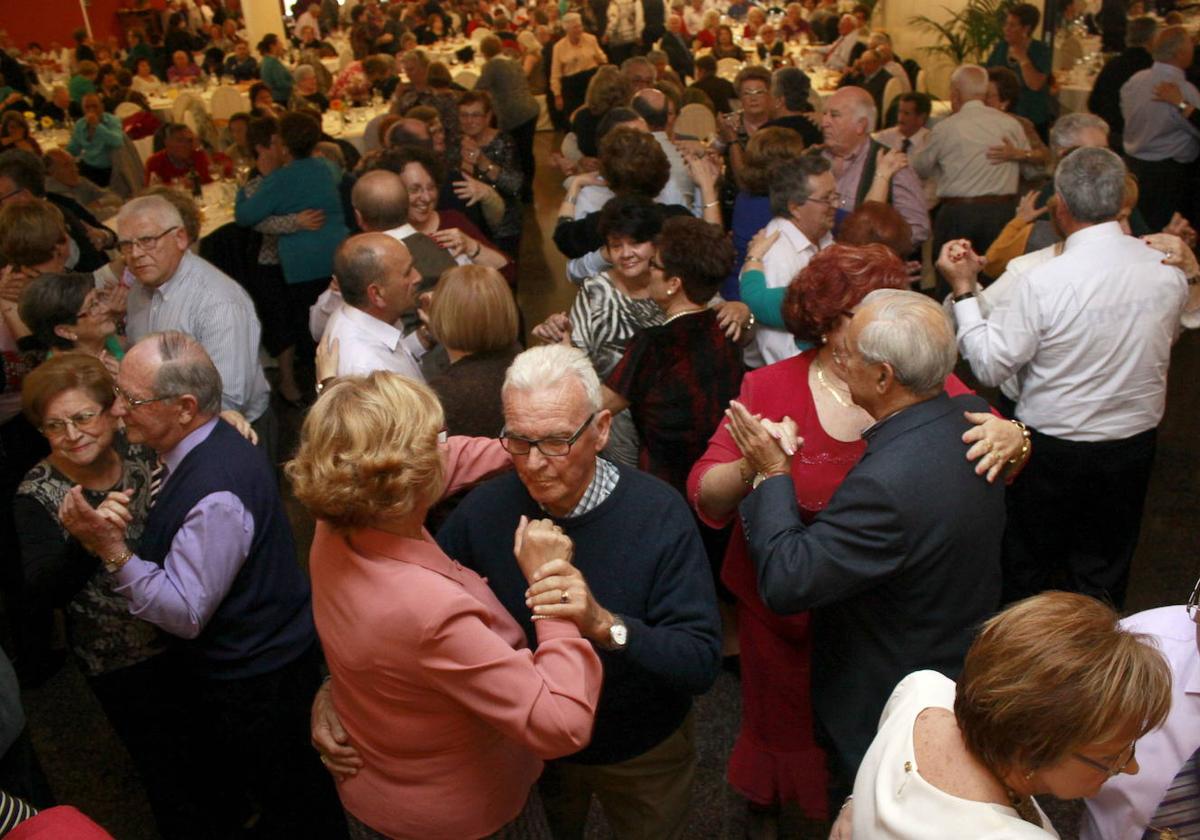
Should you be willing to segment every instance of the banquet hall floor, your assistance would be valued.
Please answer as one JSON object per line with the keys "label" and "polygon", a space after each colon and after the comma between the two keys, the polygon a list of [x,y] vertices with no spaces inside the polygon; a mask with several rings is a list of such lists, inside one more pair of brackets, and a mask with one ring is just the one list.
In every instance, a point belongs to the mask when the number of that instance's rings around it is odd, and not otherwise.
{"label": "banquet hall floor", "polygon": [[[1185,601],[1200,570],[1200,440],[1193,420],[1200,415],[1200,334],[1185,333],[1174,349],[1166,416],[1160,429],[1159,446],[1147,504],[1147,510],[1129,590],[1129,612]],[[23,693],[35,747],[58,800],[75,805],[106,827],[119,840],[155,840],[158,836],[130,762],[75,667],[69,664],[41,688]],[[690,838],[740,838],[743,834],[746,811],[724,780],[724,762],[736,734],[740,711],[737,676],[724,670],[713,689],[699,700],[696,716],[699,762],[690,823],[685,835]],[[541,321],[547,314],[568,308],[574,293],[563,277],[563,260],[550,238],[562,193],[556,173],[543,166],[536,178],[534,207],[527,212],[521,258],[519,300],[529,328]],[[780,837],[824,839],[825,827],[785,810]],[[300,563],[306,564],[313,522],[289,497],[288,509],[296,531]],[[1075,803],[1050,803],[1048,810],[1064,840],[1074,839],[1078,807]],[[287,452],[294,441],[300,415],[279,403]],[[537,136],[537,158],[547,161],[554,136],[546,132]],[[588,838],[611,836],[595,808]]]}

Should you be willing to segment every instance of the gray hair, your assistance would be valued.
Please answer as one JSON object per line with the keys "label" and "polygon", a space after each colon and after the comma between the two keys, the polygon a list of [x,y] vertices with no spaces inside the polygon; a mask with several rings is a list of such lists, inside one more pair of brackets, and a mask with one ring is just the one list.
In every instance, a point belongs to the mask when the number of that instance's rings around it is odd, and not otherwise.
{"label": "gray hair", "polygon": [[1080,138],[1084,131],[1091,129],[1099,130],[1106,138],[1109,132],[1109,125],[1101,117],[1088,113],[1077,112],[1063,115],[1053,123],[1049,134],[1051,148],[1057,150],[1073,149],[1081,145]]}
{"label": "gray hair", "polygon": [[148,217],[158,222],[164,230],[171,227],[184,227],[184,221],[178,209],[167,199],[158,195],[148,195],[131,199],[123,205],[117,215],[116,224],[119,230],[123,223],[135,217]]}
{"label": "gray hair", "polygon": [[301,82],[316,75],[316,71],[311,65],[305,64],[300,64],[293,70],[293,78],[295,82]]}
{"label": "gray hair", "polygon": [[771,167],[769,174],[769,204],[773,217],[785,218],[789,217],[791,204],[801,205],[807,202],[812,194],[810,182],[811,178],[829,171],[831,167],[830,161],[822,155],[814,153],[806,153],[793,160],[782,161]]}
{"label": "gray hair", "polygon": [[651,50],[645,54],[645,58],[652,63],[656,64],[659,62],[668,62],[669,58],[665,52],[655,49],[657,50]]}
{"label": "gray hair", "polygon": [[512,391],[535,392],[559,385],[569,377],[574,377],[583,388],[590,412],[599,411],[602,406],[600,381],[593,366],[585,353],[577,347],[558,344],[533,347],[517,355],[507,370],[502,388],[502,395]]}
{"label": "gray hair", "polygon": [[1153,41],[1158,29],[1158,21],[1153,17],[1146,15],[1131,19],[1128,23],[1126,38],[1126,45],[1132,47],[1146,47]]}
{"label": "gray hair", "polygon": [[163,331],[149,334],[141,339],[138,344],[153,342],[161,361],[155,375],[154,389],[156,397],[178,397],[191,394],[196,400],[199,413],[211,416],[220,413],[222,402],[222,382],[220,374],[203,346],[189,334],[178,331]]}
{"label": "gray hair", "polygon": [[651,88],[647,88],[638,92],[633,98],[630,106],[633,111],[643,118],[651,131],[662,131],[666,129],[669,118],[669,108],[668,99],[665,94],[658,90]]}
{"label": "gray hair", "polygon": [[563,28],[565,29],[576,24],[581,25],[583,24],[582,16],[576,12],[570,12],[562,16],[561,20]]}
{"label": "gray hair", "polygon": [[878,45],[886,45],[890,47],[892,43],[890,35],[883,31],[876,30],[868,37],[868,44],[870,47],[874,47]]}
{"label": "gray hair", "polygon": [[950,81],[952,89],[956,89],[964,100],[982,99],[986,96],[989,79],[986,69],[978,65],[972,64],[963,64],[952,73]]}
{"label": "gray hair", "polygon": [[807,75],[797,67],[783,67],[773,72],[771,83],[771,95],[776,98],[783,99],[786,108],[791,111],[802,112],[810,109],[810,103],[811,83]]}
{"label": "gray hair", "polygon": [[1190,36],[1185,28],[1181,26],[1170,26],[1161,30],[1154,42],[1151,52],[1155,61],[1162,62],[1171,62],[1179,52],[1186,47],[1190,48],[1192,44]]}
{"label": "gray hair", "polygon": [[941,391],[957,360],[955,336],[942,307],[927,296],[909,290],[878,289],[866,294],[858,310],[871,305],[873,318],[858,332],[858,353],[867,364],[887,363],[893,370],[897,382],[916,396],[930,396]]}
{"label": "gray hair", "polygon": [[1097,223],[1114,219],[1121,210],[1124,198],[1126,167],[1120,157],[1106,148],[1086,147],[1078,149],[1065,157],[1057,167],[1054,180],[1055,191],[1061,198],[1072,217],[1078,222]]}

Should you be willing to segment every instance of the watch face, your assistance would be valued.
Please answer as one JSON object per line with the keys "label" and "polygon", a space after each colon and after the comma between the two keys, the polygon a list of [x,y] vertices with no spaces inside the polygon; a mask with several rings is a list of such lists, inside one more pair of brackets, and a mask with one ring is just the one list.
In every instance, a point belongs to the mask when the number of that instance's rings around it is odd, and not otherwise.
{"label": "watch face", "polygon": [[610,635],[614,644],[618,646],[624,646],[627,642],[627,629],[625,625],[621,624],[614,624],[610,629]]}

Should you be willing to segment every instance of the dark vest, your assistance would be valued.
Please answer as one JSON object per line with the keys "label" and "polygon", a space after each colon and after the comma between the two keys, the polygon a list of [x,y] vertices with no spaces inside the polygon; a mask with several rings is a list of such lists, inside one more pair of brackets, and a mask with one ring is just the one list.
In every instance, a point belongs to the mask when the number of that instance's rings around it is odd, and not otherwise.
{"label": "dark vest", "polygon": [[[871,137],[869,144],[866,160],[856,194],[856,208],[862,204],[871,186],[875,176],[877,156],[880,150],[884,150],[888,148]],[[889,182],[887,198],[887,202],[890,206],[893,201],[893,188],[891,182]]]}
{"label": "dark vest", "polygon": [[291,663],[315,643],[309,584],[297,562],[291,529],[282,504],[273,472],[263,454],[220,419],[207,439],[190,452],[167,480],[150,514],[138,546],[138,557],[162,566],[175,536],[192,509],[206,496],[223,490],[236,495],[253,518],[254,532],[250,552],[233,581],[231,587],[202,632],[194,640],[185,640],[181,645],[192,667],[202,676],[213,679],[241,679],[271,672]]}

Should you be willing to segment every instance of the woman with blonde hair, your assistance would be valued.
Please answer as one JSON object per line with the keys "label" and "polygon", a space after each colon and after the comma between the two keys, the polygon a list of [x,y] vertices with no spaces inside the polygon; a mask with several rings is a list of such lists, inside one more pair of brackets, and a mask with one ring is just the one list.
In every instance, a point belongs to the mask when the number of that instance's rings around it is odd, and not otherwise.
{"label": "woman with blonde hair", "polygon": [[[479,838],[501,831],[528,832],[537,829],[537,799],[526,801],[546,759],[576,752],[590,739],[602,673],[598,657],[573,623],[557,619],[536,621],[537,650],[529,650],[523,629],[494,596],[483,578],[446,557],[423,526],[428,509],[443,495],[507,467],[510,461],[497,440],[454,438],[439,445],[444,415],[432,390],[397,374],[376,372],[367,377],[341,379],[325,389],[305,419],[298,454],[286,467],[297,497],[318,521],[310,555],[314,616],[332,678],[318,696],[318,704],[331,703],[363,765],[357,769],[331,761],[354,840],[388,837]],[[529,582],[543,563],[571,556],[572,544],[553,523],[521,521],[514,538],[516,560]]]}
{"label": "woman with blonde hair", "polygon": [[613,108],[623,106],[629,102],[632,92],[630,85],[618,68],[613,65],[604,65],[597,70],[588,85],[584,105],[571,116],[571,130],[575,133],[579,150],[584,156],[594,158],[599,156],[599,138],[597,130],[602,119]]}
{"label": "woman with blonde hair", "polygon": [[1017,603],[984,624],[967,654],[957,682],[931,670],[910,674],[896,688],[882,714],[878,733],[859,768],[852,802],[843,807],[832,837],[849,837],[849,823],[857,829],[853,834],[886,840],[905,838],[1045,838],[1058,836],[1033,797],[1046,794],[1066,800],[1092,796],[1113,776],[1137,773],[1136,741],[1164,722],[1171,703],[1171,671],[1151,639],[1122,628],[1113,608],[1085,595],[1050,591]]}

